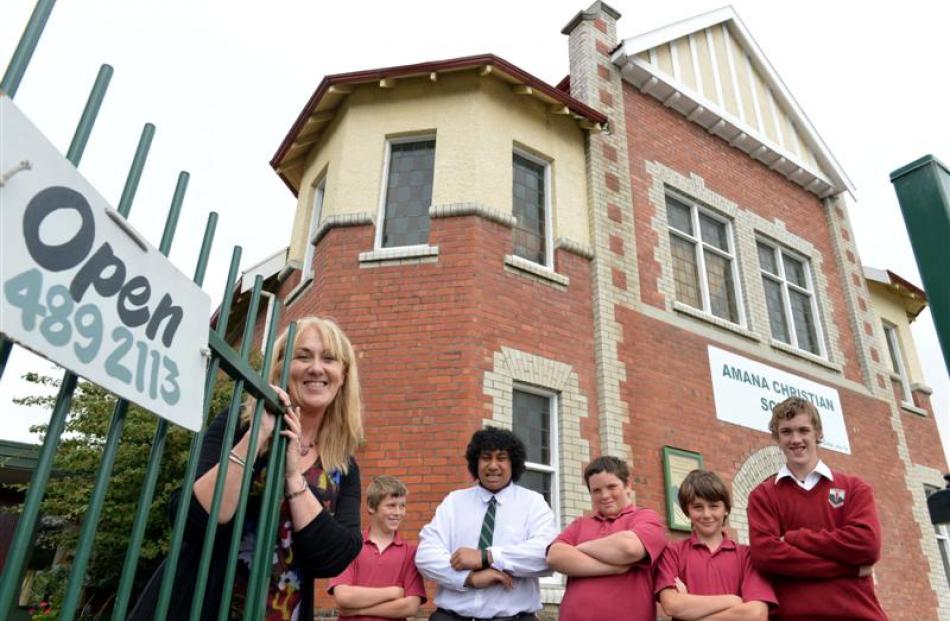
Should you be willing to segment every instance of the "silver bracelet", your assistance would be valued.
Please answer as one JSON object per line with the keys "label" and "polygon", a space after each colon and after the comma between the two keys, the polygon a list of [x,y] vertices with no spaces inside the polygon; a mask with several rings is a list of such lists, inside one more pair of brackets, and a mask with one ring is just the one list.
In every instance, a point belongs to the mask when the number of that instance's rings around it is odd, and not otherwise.
{"label": "silver bracelet", "polygon": [[298,490],[289,494],[285,494],[285,496],[288,500],[296,497],[301,495],[309,489],[309,486],[305,478],[301,474],[302,487]]}
{"label": "silver bracelet", "polygon": [[246,468],[246,461],[237,454],[233,448],[229,454],[228,459],[232,462],[237,464],[243,468]]}

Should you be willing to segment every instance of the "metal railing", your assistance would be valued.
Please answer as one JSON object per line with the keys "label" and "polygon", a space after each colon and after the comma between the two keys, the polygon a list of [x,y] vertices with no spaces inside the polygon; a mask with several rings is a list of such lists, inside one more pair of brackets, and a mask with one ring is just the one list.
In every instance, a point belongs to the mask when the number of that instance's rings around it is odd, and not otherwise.
{"label": "metal railing", "polygon": [[[249,455],[256,454],[257,434],[266,403],[279,412],[282,407],[266,379],[273,363],[273,342],[280,320],[280,304],[271,315],[261,372],[256,371],[249,362],[262,285],[261,276],[255,279],[239,351],[235,351],[225,340],[242,250],[234,247],[226,285],[215,329],[208,331],[211,354],[206,374],[203,420],[207,421],[215,378],[221,370],[234,381],[224,438],[232,438],[238,422],[242,398],[246,392],[258,400],[252,416]],[[0,580],[0,617],[9,618],[15,609],[36,532],[41,507],[78,379],[74,373],[65,371]],[[93,546],[129,408],[128,400],[116,399],[95,482],[81,528],[59,618],[72,621],[78,613]],[[258,522],[259,528],[248,585],[244,616],[245,621],[260,619],[263,615],[281,496],[286,439],[280,435],[282,418],[277,416]],[[112,620],[119,621],[127,616],[151,504],[155,493],[170,423],[158,418],[113,608]],[[192,434],[189,456],[181,484],[183,492],[175,517],[154,619],[166,618],[183,541],[192,485],[195,480],[204,431]],[[7,97],[14,97],[56,0],[39,0],[4,75],[0,88]],[[102,65],[65,158],[78,167],[112,76],[113,67]],[[253,469],[247,468],[243,473],[238,506],[232,522],[224,590],[220,595],[220,619],[227,618]],[[148,122],[144,127],[116,211],[127,219],[156,129]],[[218,528],[217,520],[209,519],[202,550],[190,618],[199,618],[204,599],[212,551]],[[187,171],[179,174],[159,248],[167,258],[175,234],[189,179]],[[218,217],[213,211],[208,218],[193,280],[200,288],[208,265]],[[210,514],[217,515],[222,500],[230,443],[223,443]],[[4,372],[13,344],[9,339],[0,336],[0,379]],[[286,386],[290,357],[285,357],[279,385]],[[296,326],[291,324],[288,336],[292,341]]]}

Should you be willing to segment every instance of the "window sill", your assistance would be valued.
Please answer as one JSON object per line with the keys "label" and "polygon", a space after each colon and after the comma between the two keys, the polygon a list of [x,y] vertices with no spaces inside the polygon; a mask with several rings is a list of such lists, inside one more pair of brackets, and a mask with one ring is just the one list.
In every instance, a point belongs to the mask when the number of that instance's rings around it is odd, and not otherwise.
{"label": "window sill", "polygon": [[504,260],[506,268],[517,273],[522,273],[545,284],[552,285],[557,287],[566,289],[570,282],[568,277],[558,273],[547,267],[515,255],[505,255]]}
{"label": "window sill", "polygon": [[839,373],[843,370],[841,366],[821,357],[806,351],[802,350],[780,341],[773,339],[769,342],[773,348],[799,357]]}
{"label": "window sill", "polygon": [[308,289],[309,289],[313,281],[312,276],[303,280],[287,294],[284,302],[285,306],[289,307],[302,297],[302,294]]}
{"label": "window sill", "polygon": [[694,318],[702,320],[723,329],[728,330],[753,341],[760,342],[761,340],[759,336],[743,327],[685,304],[678,301],[673,301],[673,309],[678,312]]}
{"label": "window sill", "polygon": [[901,409],[910,413],[923,417],[928,417],[930,412],[913,404],[904,402],[899,403]]}
{"label": "window sill", "polygon": [[360,266],[368,268],[381,266],[432,263],[437,261],[439,250],[438,246],[432,246],[425,244],[407,246],[382,248],[360,253],[359,258]]}

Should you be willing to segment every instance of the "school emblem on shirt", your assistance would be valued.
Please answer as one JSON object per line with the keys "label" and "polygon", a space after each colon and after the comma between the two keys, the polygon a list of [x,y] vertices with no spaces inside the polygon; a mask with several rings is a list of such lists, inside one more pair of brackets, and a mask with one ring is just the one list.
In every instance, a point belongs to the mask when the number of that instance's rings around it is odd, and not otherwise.
{"label": "school emblem on shirt", "polygon": [[844,505],[845,497],[846,493],[844,489],[838,488],[831,488],[828,499],[830,504],[834,508],[840,508]]}

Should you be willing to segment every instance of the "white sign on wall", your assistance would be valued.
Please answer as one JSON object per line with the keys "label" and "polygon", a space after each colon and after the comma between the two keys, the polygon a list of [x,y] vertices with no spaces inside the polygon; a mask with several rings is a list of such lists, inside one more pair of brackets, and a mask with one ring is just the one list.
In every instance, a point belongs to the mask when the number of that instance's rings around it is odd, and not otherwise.
{"label": "white sign on wall", "polygon": [[717,418],[721,420],[768,433],[772,407],[788,397],[795,396],[806,399],[815,405],[821,417],[824,437],[821,447],[850,454],[850,447],[839,396],[837,390],[804,378],[709,345],[708,350],[710,368]]}
{"label": "white sign on wall", "polygon": [[0,175],[4,175],[0,196],[0,332],[29,349],[180,426],[196,431],[201,429],[210,298],[124,221],[7,97],[0,97]]}

